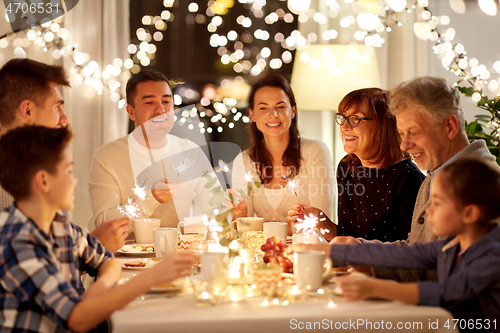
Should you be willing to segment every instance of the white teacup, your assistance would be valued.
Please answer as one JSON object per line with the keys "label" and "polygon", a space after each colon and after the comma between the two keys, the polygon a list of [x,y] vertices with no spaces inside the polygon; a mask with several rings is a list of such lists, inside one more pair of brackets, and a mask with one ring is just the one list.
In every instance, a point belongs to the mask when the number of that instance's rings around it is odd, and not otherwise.
{"label": "white teacup", "polygon": [[153,235],[153,229],[160,227],[160,219],[156,218],[136,218],[132,220],[134,230],[135,238],[137,244],[153,244],[154,240]]}
{"label": "white teacup", "polygon": [[264,218],[258,217],[241,217],[243,218],[238,218],[234,221],[232,223],[234,229],[234,224],[236,224],[237,228],[238,231],[244,233],[248,231],[262,231],[263,229]]}
{"label": "white teacup", "polygon": [[264,222],[263,227],[264,239],[266,240],[271,237],[275,236],[279,239],[283,240],[285,243],[287,239],[288,227],[288,223],[286,222]]}
{"label": "white teacup", "polygon": [[205,235],[207,234],[207,225],[205,225],[201,217],[185,217],[183,221],[179,222],[178,226],[178,230],[180,235],[184,234],[185,235],[196,235],[202,233]]}
{"label": "white teacup", "polygon": [[224,272],[223,267],[224,269],[223,261],[227,253],[219,252],[203,252],[200,254],[201,272],[201,277],[202,281],[209,283],[219,284],[223,282],[224,275],[223,272]]}
{"label": "white teacup", "polygon": [[[323,251],[300,251],[294,253],[294,276],[298,286],[307,290],[315,291],[321,287],[323,277],[330,273],[331,269],[331,262],[330,258],[325,258]],[[325,259],[327,268],[324,272]]]}
{"label": "white teacup", "polygon": [[162,258],[175,250],[178,242],[178,232],[177,228],[157,228],[153,230],[154,242],[155,253],[157,258]]}
{"label": "white teacup", "polygon": [[292,243],[295,244],[316,244],[320,243],[320,239],[318,235],[316,234],[293,234],[292,237]]}

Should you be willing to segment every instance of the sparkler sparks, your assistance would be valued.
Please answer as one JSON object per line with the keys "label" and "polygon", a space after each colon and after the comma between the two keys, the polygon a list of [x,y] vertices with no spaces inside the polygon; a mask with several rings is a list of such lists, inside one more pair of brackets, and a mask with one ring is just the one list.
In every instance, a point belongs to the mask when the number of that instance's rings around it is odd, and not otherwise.
{"label": "sparkler sparks", "polygon": [[178,167],[174,167],[174,168],[178,173],[176,178],[182,173],[189,171],[194,165],[194,161],[192,161],[187,158],[185,158],[180,164]]}
{"label": "sparkler sparks", "polygon": [[295,179],[297,180],[287,180],[287,187],[291,192],[296,194],[297,196],[297,190],[299,187],[300,179]]}
{"label": "sparkler sparks", "polygon": [[144,200],[146,196],[145,185],[142,187],[138,185],[136,180],[134,189],[132,189],[137,198],[129,198],[126,203],[118,206],[118,209],[121,214],[127,216],[131,218],[137,218],[141,216],[145,211],[140,202],[140,201]]}
{"label": "sparkler sparks", "polygon": [[140,217],[140,216],[143,211],[143,209],[139,204],[135,203],[135,200],[129,198],[127,203],[122,205],[119,205],[118,208],[119,212],[123,215],[127,216],[131,218],[136,218]]}
{"label": "sparkler sparks", "polygon": [[[229,172],[229,169],[226,163],[221,159],[218,162],[219,167],[222,173],[226,184],[226,188],[229,189],[230,189],[230,185],[227,178],[226,173]],[[230,194],[230,200],[233,201],[233,200]]]}
{"label": "sparkler sparks", "polygon": [[222,172],[228,172],[229,170],[229,168],[227,164],[221,159],[219,159],[218,164]]}
{"label": "sparkler sparks", "polygon": [[320,215],[321,217],[319,218],[313,215],[312,213],[304,216],[304,219],[297,219],[297,221],[301,221],[301,223],[295,223],[295,227],[298,233],[309,234],[317,234],[322,237],[324,241],[328,243],[328,241],[323,234],[331,232],[327,229],[323,229],[319,230],[317,225],[319,221],[324,221],[326,219],[321,211]]}
{"label": "sparkler sparks", "polygon": [[314,234],[317,227],[317,222],[318,224],[319,219],[312,214],[304,215],[304,219],[301,219],[302,223],[296,223],[295,226],[298,233],[309,234]]}
{"label": "sparkler sparks", "polygon": [[136,181],[135,186],[135,188],[133,190],[134,194],[141,200],[144,200],[146,196],[145,187],[147,186],[141,187],[139,186]]}
{"label": "sparkler sparks", "polygon": [[287,180],[287,189],[288,189],[293,193],[296,195],[298,201],[298,197],[297,190],[299,189],[300,185],[300,179],[290,179],[286,176],[285,175],[281,176],[286,180]]}
{"label": "sparkler sparks", "polygon": [[247,172],[244,176],[245,183],[246,182],[252,182],[253,179],[252,178],[251,171]]}

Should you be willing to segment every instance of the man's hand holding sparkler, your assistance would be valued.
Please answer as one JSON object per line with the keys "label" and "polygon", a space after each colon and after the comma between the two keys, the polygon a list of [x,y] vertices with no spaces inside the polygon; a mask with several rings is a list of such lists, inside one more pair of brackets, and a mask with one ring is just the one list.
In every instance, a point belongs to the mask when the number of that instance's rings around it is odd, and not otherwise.
{"label": "man's hand holding sparkler", "polygon": [[337,235],[337,230],[336,226],[321,209],[314,207],[301,205],[295,204],[297,205],[292,205],[292,209],[288,211],[288,219],[289,225],[295,224],[302,224],[306,217],[313,217],[317,222],[316,226],[318,230],[327,230],[330,232],[322,232],[323,236],[328,240],[330,240]]}
{"label": "man's hand holding sparkler", "polygon": [[160,203],[167,203],[171,201],[175,198],[176,191],[180,184],[178,183],[172,183],[174,182],[169,183],[166,179],[162,179],[155,182],[152,188],[151,192],[154,198]]}

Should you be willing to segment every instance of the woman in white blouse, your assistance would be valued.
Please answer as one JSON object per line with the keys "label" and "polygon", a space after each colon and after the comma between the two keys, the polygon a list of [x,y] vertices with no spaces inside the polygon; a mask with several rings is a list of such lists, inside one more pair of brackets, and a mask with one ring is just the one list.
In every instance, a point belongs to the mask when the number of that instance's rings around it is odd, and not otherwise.
{"label": "woman in white blouse", "polygon": [[[245,189],[243,173],[251,172],[253,179],[261,181],[262,185],[259,189],[254,188],[251,195],[244,199],[239,205],[235,205],[234,218],[252,216],[263,217],[265,221],[277,221],[284,222],[288,221],[287,211],[295,204],[319,207],[331,218],[333,213],[334,191],[334,174],[332,162],[328,149],[325,144],[319,141],[300,138],[297,122],[297,109],[293,92],[287,80],[278,75],[268,75],[255,83],[252,87],[249,98],[249,115],[252,121],[248,129],[250,136],[250,147],[241,154],[234,162],[233,175],[233,193],[235,188]],[[296,194],[287,187],[288,180],[298,183]],[[289,223],[289,235],[292,227]]]}

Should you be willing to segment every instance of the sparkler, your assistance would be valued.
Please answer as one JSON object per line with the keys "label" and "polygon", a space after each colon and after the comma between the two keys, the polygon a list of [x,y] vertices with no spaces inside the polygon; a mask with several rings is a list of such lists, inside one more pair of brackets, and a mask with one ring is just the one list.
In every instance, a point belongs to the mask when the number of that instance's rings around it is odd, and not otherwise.
{"label": "sparkler", "polygon": [[185,158],[180,164],[178,167],[174,167],[174,168],[178,173],[176,177],[176,181],[180,174],[188,171],[191,170],[194,165],[194,161],[192,161],[187,158]]}
{"label": "sparkler", "polygon": [[[127,216],[131,218],[137,218],[141,216],[144,211],[144,209],[138,200],[129,198],[126,204],[120,205],[118,207],[119,212],[123,215]],[[147,186],[143,185],[142,187],[138,185],[136,180],[135,186],[132,190],[139,200],[140,201],[145,200],[146,194],[145,187]]]}
{"label": "sparkler", "polygon": [[320,216],[324,216],[319,218],[313,215],[314,214],[305,215],[303,219],[296,219],[303,222],[295,224],[297,232],[301,232],[304,234],[317,234],[322,237],[324,241],[328,243],[328,240],[325,238],[324,233],[328,233],[330,231],[327,229],[323,229],[319,230],[317,225],[319,221],[324,221],[326,219],[321,211]]}
{"label": "sparkler", "polygon": [[[154,163],[154,159],[152,153],[151,148],[148,137],[147,138],[146,130],[144,126],[144,124],[142,124],[140,125],[143,133],[146,145],[147,146],[150,157],[152,163]],[[165,183],[166,188],[168,189],[168,183],[166,169],[163,158],[161,161],[162,167]]]}
{"label": "sparkler", "polygon": [[135,203],[135,200],[129,198],[126,204],[120,205],[118,207],[119,212],[123,215],[127,216],[131,218],[136,218],[140,217],[141,213],[142,213],[143,209],[138,203]]}
{"label": "sparkler", "polygon": [[136,180],[135,187],[133,190],[134,194],[141,200],[144,200],[146,196],[145,185],[142,187],[139,186]]}
{"label": "sparkler", "polygon": [[252,178],[251,171],[248,171],[244,176],[244,178],[245,182],[250,183],[248,182],[252,182],[253,179]]}
{"label": "sparkler", "polygon": [[300,179],[296,179],[294,180],[284,175],[282,176],[286,181],[287,179],[287,187],[290,191],[296,195],[297,200],[298,202],[298,196],[297,191],[299,187],[300,181]]}
{"label": "sparkler", "polygon": [[[221,159],[219,159],[218,164],[224,178],[225,183],[226,187],[227,190],[230,190],[230,185],[226,173],[229,172],[229,169],[226,163]],[[227,191],[227,194],[228,197],[232,204],[233,202],[234,204],[234,199],[233,195],[231,191]]]}

